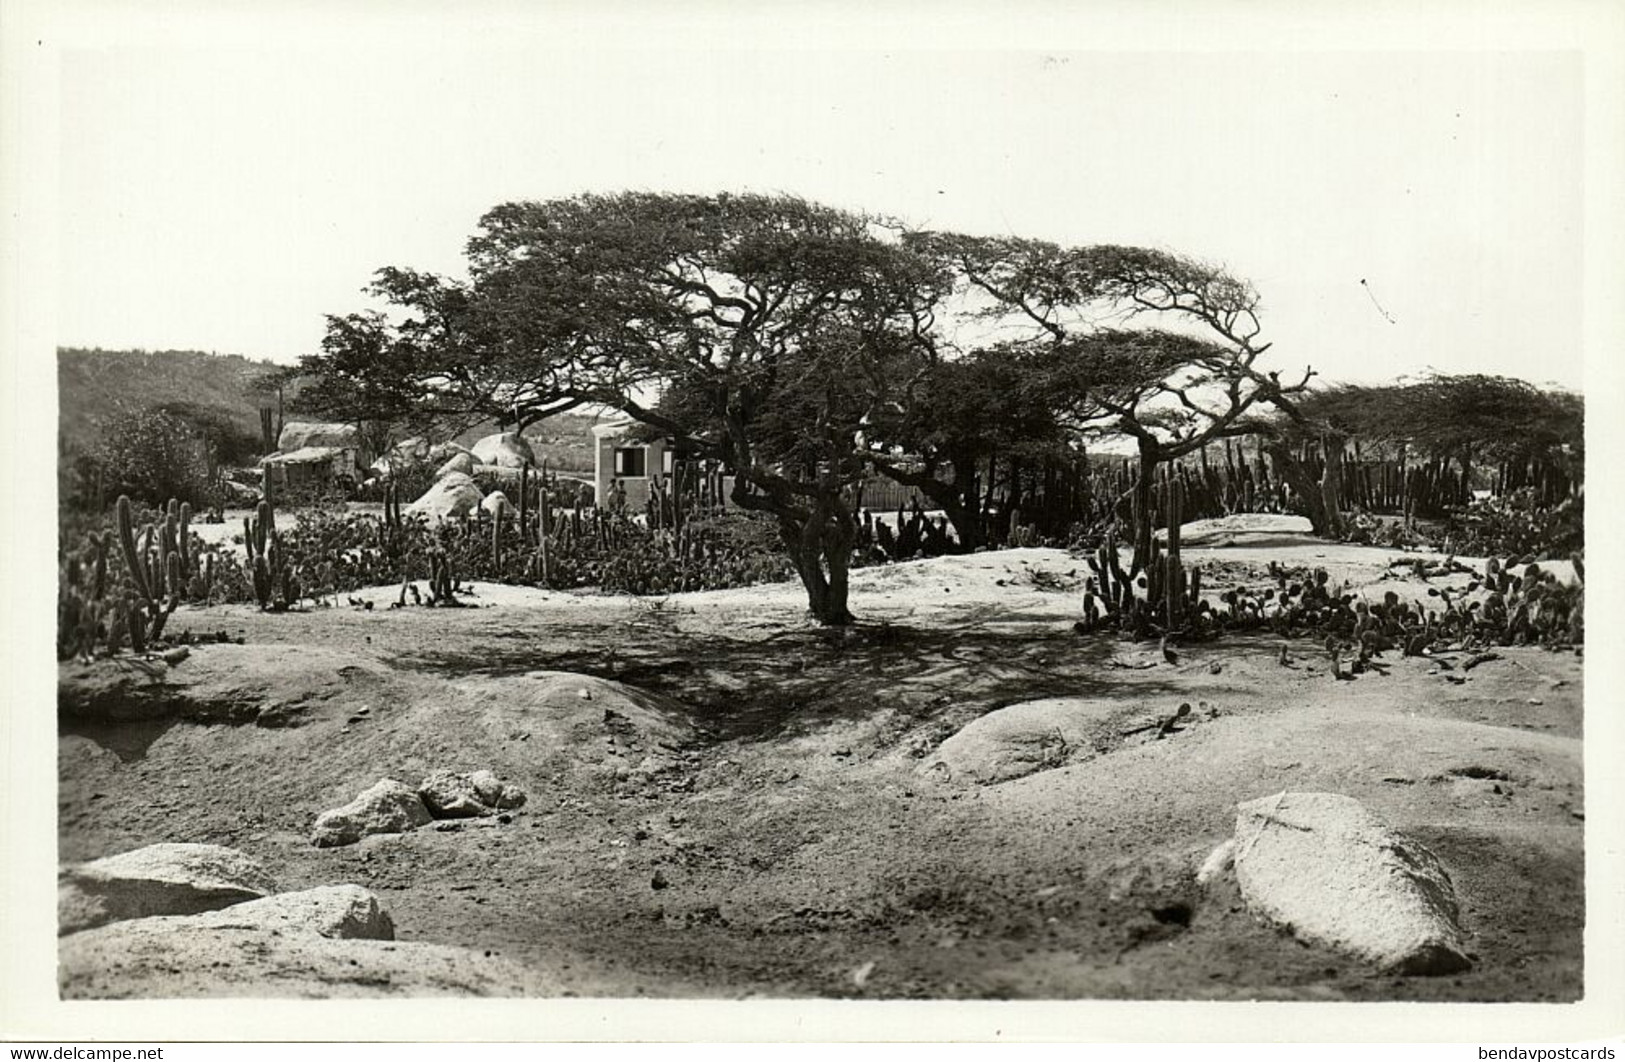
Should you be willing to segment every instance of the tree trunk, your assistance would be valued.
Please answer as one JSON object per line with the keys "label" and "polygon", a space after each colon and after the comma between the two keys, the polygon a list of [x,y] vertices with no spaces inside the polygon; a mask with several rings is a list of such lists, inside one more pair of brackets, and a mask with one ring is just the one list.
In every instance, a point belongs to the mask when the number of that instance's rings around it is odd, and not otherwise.
{"label": "tree trunk", "polygon": [[1343,529],[1341,514],[1343,453],[1344,441],[1341,437],[1327,435],[1322,440],[1324,462],[1323,473],[1319,488],[1325,531],[1316,532],[1333,537],[1340,537]]}
{"label": "tree trunk", "polygon": [[968,553],[985,543],[984,514],[981,509],[973,462],[968,467],[955,463],[953,483],[946,483],[930,473],[918,473],[882,466],[879,471],[894,482],[917,490],[935,506],[941,508],[953,527],[961,549]]}
{"label": "tree trunk", "polygon": [[1301,499],[1314,534],[1324,536],[1333,534],[1327,517],[1324,493],[1309,468],[1291,446],[1278,442],[1270,442],[1268,450],[1269,455],[1275,464],[1279,475],[1287,484],[1295,497]]}
{"label": "tree trunk", "polygon": [[850,521],[838,505],[832,508],[822,500],[814,515],[802,525],[781,516],[780,533],[808,595],[809,611],[820,624],[826,626],[845,626],[855,621],[848,608],[848,574],[854,534]]}

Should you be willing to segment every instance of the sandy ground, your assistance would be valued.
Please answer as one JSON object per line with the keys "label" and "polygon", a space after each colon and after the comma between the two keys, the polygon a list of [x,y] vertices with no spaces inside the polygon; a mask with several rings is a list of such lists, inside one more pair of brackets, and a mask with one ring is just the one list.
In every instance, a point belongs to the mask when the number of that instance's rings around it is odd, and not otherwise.
{"label": "sandy ground", "polygon": [[[1452,684],[1429,660],[1389,655],[1389,672],[1334,682],[1323,652],[1297,640],[1283,668],[1276,639],[1248,636],[1183,646],[1171,665],[1152,647],[1074,632],[1086,564],[1057,550],[1026,549],[865,569],[854,574],[855,630],[833,633],[809,624],[796,585],[632,599],[476,584],[463,610],[388,609],[399,588],[371,590],[372,611],[344,605],[276,616],[237,606],[176,612],[171,629],[242,634],[268,661],[242,674],[234,699],[292,704],[304,725],[281,729],[167,720],[119,725],[64,721],[60,741],[60,858],[80,861],[164,840],[233,845],[275,867],[284,890],[351,881],[378,891],[404,939],[485,949],[534,969],[538,994],[615,996],[1573,1001],[1581,995],[1584,901],[1581,659],[1532,649],[1509,650]],[[1187,868],[1231,833],[1237,803],[1285,790],[1345,793],[1432,849],[1453,876],[1476,963],[1468,973],[1439,978],[1387,976],[1255,921],[1230,885],[1194,898],[1183,920],[1159,914]],[[372,838],[352,847],[316,850],[306,841],[314,816],[386,776],[414,782],[433,768],[493,769],[531,795],[513,821]],[[992,786],[950,784],[926,766],[941,741],[992,709],[1035,698],[1084,695],[1107,703],[1096,739],[1031,775]],[[1426,593],[1388,562],[1407,554],[1315,542],[1276,521],[1188,529],[1186,556],[1215,593],[1239,582],[1261,587],[1267,562],[1322,566],[1352,586]],[[574,672],[627,684],[661,725],[631,736],[602,720],[597,702],[533,699],[547,672]],[[1191,724],[1162,739],[1134,729],[1186,702],[1196,707]]]}

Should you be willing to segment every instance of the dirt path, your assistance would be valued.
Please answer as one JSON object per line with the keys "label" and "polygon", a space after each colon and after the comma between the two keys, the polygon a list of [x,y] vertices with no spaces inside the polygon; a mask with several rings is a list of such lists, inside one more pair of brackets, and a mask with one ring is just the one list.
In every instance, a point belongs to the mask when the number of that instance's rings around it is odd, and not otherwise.
{"label": "dirt path", "polygon": [[[1425,659],[1392,657],[1389,673],[1338,682],[1306,641],[1283,668],[1276,640],[1239,638],[1182,648],[1176,665],[1129,643],[1073,633],[1082,563],[1058,551],[1018,550],[862,570],[853,595],[862,626],[838,633],[809,626],[796,587],[770,587],[640,601],[479,586],[466,610],[388,609],[395,590],[371,591],[372,611],[345,606],[277,617],[238,607],[176,613],[172,628],[241,634],[251,646],[296,646],[273,674],[244,676],[242,697],[294,702],[304,725],[288,728],[187,723],[64,724],[60,746],[61,858],[78,861],[162,840],[231,844],[277,868],[284,889],[353,881],[380,892],[403,938],[490,950],[539,970],[572,995],[1538,1000],[1579,997],[1584,909],[1581,662],[1574,655],[1510,649],[1453,685]],[[1454,875],[1477,965],[1454,978],[1389,978],[1254,922],[1232,891],[1191,898],[1187,866],[1231,833],[1236,803],[1287,789],[1343,792],[1431,846]],[[414,782],[434,768],[491,768],[527,788],[531,799],[510,822],[427,828],[330,850],[306,842],[314,815],[385,776]],[[1053,696],[1088,696],[1106,703],[1098,730],[1035,773],[993,786],[951,784],[927,765],[944,738],[999,706]],[[546,672],[573,672],[622,682],[659,700],[680,740],[630,742],[580,708],[518,711]],[[1186,552],[1235,574],[1318,544],[1237,544]],[[1387,554],[1336,546],[1339,579],[1385,581]],[[1197,709],[1178,732],[1130,731],[1184,703]]]}

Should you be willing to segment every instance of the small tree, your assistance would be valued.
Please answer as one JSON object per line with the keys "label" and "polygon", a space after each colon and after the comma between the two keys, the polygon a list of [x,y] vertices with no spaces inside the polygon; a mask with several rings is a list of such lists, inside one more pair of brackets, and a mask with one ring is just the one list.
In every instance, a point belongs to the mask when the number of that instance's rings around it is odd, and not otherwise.
{"label": "small tree", "polygon": [[876,409],[864,435],[874,464],[888,478],[918,490],[949,517],[961,548],[970,551],[989,542],[986,507],[1000,484],[1000,468],[1013,469],[1023,459],[1035,460],[1067,450],[1066,426],[1057,411],[1047,366],[1037,352],[1015,348],[986,348],[955,359],[933,359],[908,389],[898,389],[898,400]]}
{"label": "small tree", "polygon": [[332,319],[323,355],[305,360],[321,388],[349,403],[364,395],[387,406],[438,416],[482,411],[521,425],[588,402],[621,410],[701,458],[717,460],[735,478],[734,503],[775,516],[819,622],[848,624],[847,578],[854,528],[849,489],[867,469],[861,435],[872,411],[921,372],[942,274],[863,217],[786,197],[629,194],[501,205],[487,213],[469,246],[470,282],[462,283],[396,270],[381,271],[376,288],[405,320],[366,315]]}
{"label": "small tree", "polygon": [[96,459],[102,471],[104,495],[126,494],[152,504],[162,504],[172,497],[201,507],[215,501],[215,485],[206,441],[198,435],[188,421],[162,410],[149,409],[136,412],[118,413],[108,420]]}
{"label": "small tree", "polygon": [[[998,329],[1025,331],[1024,347],[1047,363],[1046,377],[1059,406],[1085,431],[1119,433],[1134,439],[1142,460],[1134,488],[1135,564],[1144,564],[1151,548],[1151,493],[1156,467],[1220,439],[1257,432],[1261,403],[1296,415],[1290,396],[1303,392],[1313,372],[1287,386],[1255,364],[1271,345],[1259,340],[1258,295],[1250,285],[1219,267],[1160,250],[1110,245],[1070,248],[1035,240],[920,233],[910,236],[911,244],[951,268],[976,306],[974,314]],[[1138,330],[1103,326],[1149,315],[1160,327]]]}

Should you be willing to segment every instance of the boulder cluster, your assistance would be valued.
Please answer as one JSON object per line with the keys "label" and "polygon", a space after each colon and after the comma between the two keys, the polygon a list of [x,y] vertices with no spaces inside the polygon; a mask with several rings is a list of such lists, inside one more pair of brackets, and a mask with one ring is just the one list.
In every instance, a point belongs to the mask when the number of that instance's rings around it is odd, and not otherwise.
{"label": "boulder cluster", "polygon": [[501,433],[481,438],[470,450],[449,442],[430,447],[418,439],[409,440],[381,462],[386,470],[395,464],[426,463],[436,466],[435,483],[406,509],[407,515],[422,514],[434,522],[466,517],[481,509],[499,517],[513,505],[500,490],[485,495],[473,477],[479,472],[504,481],[516,475],[521,468],[536,465],[536,458],[527,440],[520,433]]}
{"label": "boulder cluster", "polygon": [[319,848],[355,844],[367,835],[404,832],[438,819],[457,819],[500,815],[524,805],[527,794],[517,785],[504,783],[487,769],[466,773],[438,770],[429,774],[416,789],[396,780],[386,778],[365,790],[346,805],[323,812],[316,818],[310,842]]}
{"label": "boulder cluster", "polygon": [[437,993],[515,995],[534,989],[530,972],[490,954],[432,944],[396,942],[394,919],[373,892],[352,883],[278,893],[273,878],[260,863],[236,849],[207,844],[163,843],[65,868],[59,874],[59,980],[63,998],[161,998],[208,995],[365,995]]}

